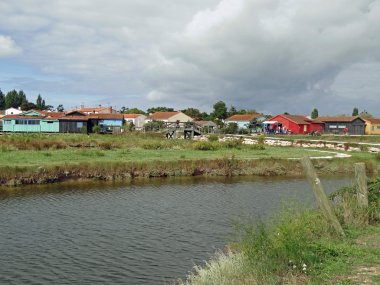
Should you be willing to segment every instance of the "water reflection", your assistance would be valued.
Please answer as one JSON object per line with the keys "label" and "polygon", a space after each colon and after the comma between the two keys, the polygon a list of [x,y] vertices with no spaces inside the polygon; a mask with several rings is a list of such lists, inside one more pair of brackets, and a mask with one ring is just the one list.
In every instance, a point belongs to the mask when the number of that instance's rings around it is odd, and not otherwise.
{"label": "water reflection", "polygon": [[[69,183],[0,191],[0,284],[164,284],[179,277],[183,277],[192,266],[208,259],[217,248],[221,248],[234,237],[231,223],[240,219],[264,217],[277,211],[283,202],[292,199],[306,205],[313,205],[312,191],[304,179],[254,178],[177,178],[138,180],[127,183]],[[327,188],[331,191],[351,182],[346,178],[327,178],[322,180]]]}

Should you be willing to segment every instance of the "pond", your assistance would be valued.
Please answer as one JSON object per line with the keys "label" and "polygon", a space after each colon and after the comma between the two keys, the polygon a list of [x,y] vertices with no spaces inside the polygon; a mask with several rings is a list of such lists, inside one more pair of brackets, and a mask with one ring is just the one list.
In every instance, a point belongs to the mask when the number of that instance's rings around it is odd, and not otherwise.
{"label": "pond", "polygon": [[[188,178],[159,179],[125,184],[94,183],[90,184],[72,183],[39,187],[29,187],[16,190],[0,190],[0,284],[167,284],[185,276],[195,264],[201,264],[235,238],[233,223],[268,217],[276,212],[288,201],[297,201],[304,206],[312,206],[314,200],[311,188],[304,179],[272,178],[234,178],[230,179]],[[345,177],[331,178],[322,178],[322,182],[330,192],[350,183],[350,178]]]}

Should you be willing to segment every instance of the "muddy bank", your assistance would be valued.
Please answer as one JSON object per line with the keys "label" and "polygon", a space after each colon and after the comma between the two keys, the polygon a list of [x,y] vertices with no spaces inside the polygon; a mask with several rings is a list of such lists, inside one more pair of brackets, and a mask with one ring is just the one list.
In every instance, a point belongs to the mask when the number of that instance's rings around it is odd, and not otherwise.
{"label": "muddy bank", "polygon": [[[36,168],[20,167],[13,168],[9,167],[4,167],[0,169],[0,186],[10,187],[35,184],[46,184],[78,179],[87,180],[115,181],[120,180],[128,180],[139,178],[172,177],[201,176],[224,176],[228,177],[237,176],[287,176],[291,177],[303,175],[303,171],[299,160],[279,159],[257,159],[245,160],[230,158],[224,158],[213,160],[192,160],[170,161],[165,162],[161,161],[155,161],[147,163],[123,163],[117,162],[95,163],[92,162],[88,163],[74,164],[50,167],[40,167]],[[314,165],[320,174],[336,174],[353,173],[353,163],[358,162],[353,158],[351,159],[320,159],[314,161]],[[379,172],[379,165],[374,161],[370,160],[366,162],[367,170],[369,174],[375,174]]]}

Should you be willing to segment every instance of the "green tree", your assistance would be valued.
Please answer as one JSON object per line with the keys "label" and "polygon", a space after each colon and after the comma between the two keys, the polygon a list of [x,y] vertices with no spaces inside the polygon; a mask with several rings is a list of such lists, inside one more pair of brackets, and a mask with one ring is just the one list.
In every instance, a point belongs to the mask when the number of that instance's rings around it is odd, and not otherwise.
{"label": "green tree", "polygon": [[228,112],[228,117],[235,115],[239,113],[235,107],[231,105],[231,106]]}
{"label": "green tree", "polygon": [[0,88],[0,110],[6,109],[5,108],[5,97]]}
{"label": "green tree", "polygon": [[8,92],[7,93],[5,97],[5,108],[7,109],[13,107],[13,108],[17,108],[21,106],[22,100],[19,100],[19,94],[16,90],[12,90]]}
{"label": "green tree", "polygon": [[356,107],[353,109],[352,116],[358,116],[359,114],[359,109]]}
{"label": "green tree", "polygon": [[146,114],[143,110],[136,108],[126,108],[124,112],[122,113],[129,114],[144,114],[144,115]]}
{"label": "green tree", "polygon": [[42,110],[43,109],[42,106],[42,102],[43,100],[40,94],[39,94],[36,100],[36,107],[38,110]]}
{"label": "green tree", "polygon": [[318,113],[318,109],[314,108],[311,113],[311,118],[314,119],[318,118],[319,114]]}
{"label": "green tree", "polygon": [[225,102],[221,101],[219,101],[213,105],[214,110],[211,114],[211,115],[214,120],[216,119],[223,120],[221,119],[226,119],[228,114],[227,113],[227,108]]}
{"label": "green tree", "polygon": [[173,112],[174,110],[173,108],[163,107],[153,107],[148,109],[147,108],[147,112],[148,114],[158,112]]}
{"label": "green tree", "polygon": [[195,108],[189,107],[191,108],[188,108],[184,110],[182,110],[183,113],[192,118],[196,120],[200,120],[202,119],[202,115],[200,111],[198,111],[200,110]]}
{"label": "green tree", "polygon": [[227,134],[234,134],[238,133],[239,128],[237,123],[230,123],[224,128],[224,132]]}
{"label": "green tree", "polygon": [[58,112],[64,112],[64,108],[62,104],[59,104],[56,109]]}

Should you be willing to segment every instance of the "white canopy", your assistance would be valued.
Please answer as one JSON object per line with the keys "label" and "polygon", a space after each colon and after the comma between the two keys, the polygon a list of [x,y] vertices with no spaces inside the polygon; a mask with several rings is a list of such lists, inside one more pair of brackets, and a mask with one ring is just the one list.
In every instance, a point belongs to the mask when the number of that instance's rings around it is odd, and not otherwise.
{"label": "white canopy", "polygon": [[263,124],[278,124],[278,121],[264,121]]}

